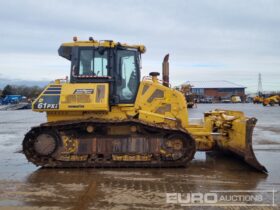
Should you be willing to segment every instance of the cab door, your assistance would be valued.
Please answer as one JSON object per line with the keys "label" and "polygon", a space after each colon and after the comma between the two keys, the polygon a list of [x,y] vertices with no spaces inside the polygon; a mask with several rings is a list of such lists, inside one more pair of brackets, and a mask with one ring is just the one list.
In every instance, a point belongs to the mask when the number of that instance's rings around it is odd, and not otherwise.
{"label": "cab door", "polygon": [[140,82],[139,54],[137,51],[131,50],[119,50],[117,51],[116,62],[117,66],[116,93],[120,103],[124,104],[125,103],[129,104],[130,103],[134,103],[138,91],[138,87]]}

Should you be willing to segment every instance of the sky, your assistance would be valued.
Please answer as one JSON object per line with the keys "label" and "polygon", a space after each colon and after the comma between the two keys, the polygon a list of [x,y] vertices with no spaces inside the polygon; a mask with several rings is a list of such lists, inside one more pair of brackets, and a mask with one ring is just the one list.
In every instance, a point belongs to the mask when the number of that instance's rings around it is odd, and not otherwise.
{"label": "sky", "polygon": [[178,85],[186,81],[200,81],[227,80],[247,87],[247,91],[256,93],[258,86],[258,73],[262,74],[262,86],[264,91],[275,90],[280,90],[280,0],[171,0],[108,0],[104,1],[92,0],[56,0],[41,1],[35,0],[18,0],[8,1],[0,0],[0,79],[19,80],[53,80],[57,78],[63,78],[70,73],[70,65],[69,61],[58,56],[57,50],[62,42],[71,42],[73,36],[77,36],[80,40],[88,40],[89,35],[98,40],[112,40],[132,44],[144,44],[148,50],[142,57],[142,77],[153,71],[161,72],[162,60],[165,54],[170,53],[170,81],[173,86]]}

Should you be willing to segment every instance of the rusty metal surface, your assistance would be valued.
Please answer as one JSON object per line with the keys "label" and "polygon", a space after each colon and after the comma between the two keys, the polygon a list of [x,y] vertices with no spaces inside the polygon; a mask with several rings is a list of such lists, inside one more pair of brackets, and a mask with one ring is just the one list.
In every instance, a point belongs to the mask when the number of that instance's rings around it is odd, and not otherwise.
{"label": "rusty metal surface", "polygon": [[168,62],[169,58],[169,54],[165,55],[165,56],[163,60],[162,67],[162,75],[163,85],[167,87],[169,87],[169,60]]}
{"label": "rusty metal surface", "polygon": [[267,173],[268,173],[267,169],[258,161],[253,150],[253,146],[252,141],[253,131],[256,124],[257,120],[256,118],[251,118],[247,120],[246,125],[246,147],[244,150],[231,147],[228,148],[228,150],[236,155],[242,159],[248,164],[255,169],[262,172]]}
{"label": "rusty metal surface", "polygon": [[246,128],[246,147],[247,145],[245,152],[243,153],[244,157],[244,161],[256,169],[260,171],[266,172],[266,173],[268,172],[266,168],[262,165],[261,165],[257,159],[253,150],[252,143],[253,130],[256,124],[257,120],[256,118],[251,118],[247,121]]}
{"label": "rusty metal surface", "polygon": [[99,103],[103,100],[104,100],[105,96],[105,85],[97,85],[97,91],[96,98],[96,102]]}
{"label": "rusty metal surface", "polygon": [[39,140],[34,143],[34,150],[38,153],[42,155],[49,155],[57,148],[55,147],[56,143],[54,137],[46,133],[42,133],[36,138]]}
{"label": "rusty metal surface", "polygon": [[[31,131],[27,133],[23,143],[23,151],[29,161],[37,165],[47,167],[173,167],[186,166],[188,162],[192,160],[195,152],[195,142],[191,136],[184,130],[172,129],[162,125],[152,126],[137,120],[109,121],[86,120],[88,121],[79,121],[63,123],[46,123],[38,127],[34,127]],[[59,136],[58,141],[63,140],[55,153],[49,156],[39,156],[34,149],[34,143],[38,135],[47,131],[55,133]],[[167,137],[175,134],[181,136],[183,147],[178,151],[173,150],[170,146],[166,144]],[[108,135],[104,132],[107,128],[112,127],[118,128],[118,126],[127,126],[128,131],[127,135]],[[92,133],[87,133],[85,128],[90,124],[98,128]],[[140,129],[136,133],[131,131],[131,126],[135,126]]]}

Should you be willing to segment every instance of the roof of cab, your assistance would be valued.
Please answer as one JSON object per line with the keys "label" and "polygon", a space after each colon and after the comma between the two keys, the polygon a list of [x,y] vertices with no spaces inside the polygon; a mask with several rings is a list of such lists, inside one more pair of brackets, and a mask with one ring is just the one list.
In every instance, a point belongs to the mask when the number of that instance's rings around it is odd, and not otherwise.
{"label": "roof of cab", "polygon": [[61,46],[70,47],[79,47],[77,46],[86,47],[99,47],[99,46],[111,48],[118,46],[120,46],[128,48],[138,49],[141,53],[145,53],[146,49],[147,48],[143,45],[129,45],[125,43],[115,42],[111,40],[105,40],[99,41],[91,39],[92,40],[86,41],[75,41],[61,44],[63,45]]}

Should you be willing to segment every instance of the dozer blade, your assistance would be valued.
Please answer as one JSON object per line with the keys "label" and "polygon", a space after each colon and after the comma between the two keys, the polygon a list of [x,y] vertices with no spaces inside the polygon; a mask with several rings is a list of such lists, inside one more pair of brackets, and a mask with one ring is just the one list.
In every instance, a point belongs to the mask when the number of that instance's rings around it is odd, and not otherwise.
{"label": "dozer blade", "polygon": [[246,123],[246,133],[243,134],[245,139],[244,138],[244,143],[241,148],[237,147],[236,148],[234,144],[230,145],[229,150],[244,159],[245,162],[254,168],[258,170],[266,173],[268,172],[266,168],[258,161],[253,150],[252,137],[254,128],[256,124],[257,120],[256,118],[249,118]]}
{"label": "dozer blade", "polygon": [[258,170],[262,171],[267,173],[268,172],[266,168],[262,165],[261,165],[257,159],[253,150],[252,141],[253,130],[257,121],[257,119],[255,118],[251,118],[247,121],[246,128],[246,149],[244,159],[248,164],[252,166]]}
{"label": "dozer blade", "polygon": [[[224,151],[228,151],[238,156],[242,159],[248,164],[257,170],[266,173],[268,172],[266,168],[258,161],[253,150],[252,137],[254,128],[256,124],[257,120],[256,118],[246,118],[242,112],[232,111],[226,111],[224,115],[223,124],[219,130],[221,132],[225,135],[217,140],[218,147]],[[227,119],[226,120],[227,116],[234,117],[234,119]]]}

